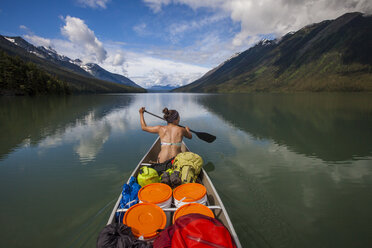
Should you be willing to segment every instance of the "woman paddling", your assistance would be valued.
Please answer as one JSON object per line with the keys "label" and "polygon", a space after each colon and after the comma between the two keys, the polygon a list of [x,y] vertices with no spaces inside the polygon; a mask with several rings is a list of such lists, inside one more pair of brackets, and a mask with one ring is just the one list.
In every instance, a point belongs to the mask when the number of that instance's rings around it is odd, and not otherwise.
{"label": "woman paddling", "polygon": [[171,159],[181,152],[182,139],[185,137],[191,140],[192,136],[189,127],[184,128],[177,126],[180,121],[180,116],[176,110],[168,110],[168,108],[163,108],[164,118],[168,124],[165,126],[158,125],[156,126],[147,126],[144,117],[145,107],[143,107],[139,110],[140,116],[141,126],[142,130],[152,133],[156,133],[159,135],[161,143],[161,150],[158,156],[158,163],[163,163],[170,159]]}

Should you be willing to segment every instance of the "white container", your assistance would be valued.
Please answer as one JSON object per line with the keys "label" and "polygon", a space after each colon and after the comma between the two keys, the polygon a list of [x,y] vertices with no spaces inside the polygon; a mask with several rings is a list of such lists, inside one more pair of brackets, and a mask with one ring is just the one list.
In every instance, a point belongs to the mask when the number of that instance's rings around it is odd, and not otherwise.
{"label": "white container", "polygon": [[201,204],[206,205],[207,201],[207,197],[206,190],[205,186],[202,185],[197,183],[188,183],[179,186],[173,191],[174,205],[178,208],[186,204],[193,203],[197,203]]}

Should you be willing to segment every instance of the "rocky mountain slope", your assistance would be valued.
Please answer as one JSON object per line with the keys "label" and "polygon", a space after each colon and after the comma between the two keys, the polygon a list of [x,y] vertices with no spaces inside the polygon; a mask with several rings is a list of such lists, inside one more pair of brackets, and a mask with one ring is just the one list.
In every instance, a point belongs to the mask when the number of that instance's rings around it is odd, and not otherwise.
{"label": "rocky mountain slope", "polygon": [[133,87],[140,88],[142,88],[141,87],[128,78],[119,74],[117,74],[109,72],[98,65],[94,63],[86,63],[88,64],[83,64],[80,66],[89,73],[96,78],[107,81],[114,82]]}
{"label": "rocky mountain slope", "polygon": [[117,74],[111,73],[107,71],[95,64],[84,64],[79,60],[73,60],[63,55],[59,55],[56,51],[49,47],[37,47],[29,43],[20,37],[8,37],[0,35],[0,50],[1,50],[12,56],[17,56],[24,61],[33,63],[39,66],[43,70],[63,81],[68,82],[73,92],[97,93],[120,92],[145,92],[145,90],[126,77]]}
{"label": "rocky mountain slope", "polygon": [[334,20],[329,20],[307,26],[296,32],[292,32],[276,40],[264,40],[247,50],[230,59],[207,73],[201,78],[188,85],[175,89],[176,92],[287,92],[310,91],[372,91],[372,17],[356,12],[343,15]]}

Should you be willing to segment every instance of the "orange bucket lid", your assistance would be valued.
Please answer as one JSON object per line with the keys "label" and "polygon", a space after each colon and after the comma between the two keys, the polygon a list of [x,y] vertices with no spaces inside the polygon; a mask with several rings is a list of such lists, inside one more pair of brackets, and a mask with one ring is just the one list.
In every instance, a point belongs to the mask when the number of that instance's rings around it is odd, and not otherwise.
{"label": "orange bucket lid", "polygon": [[171,187],[166,184],[160,183],[153,183],[145,186],[140,189],[138,193],[139,200],[143,202],[151,203],[156,204],[164,202],[168,200],[172,195],[172,191]]}
{"label": "orange bucket lid", "polygon": [[139,203],[129,208],[126,212],[123,218],[123,223],[128,226],[132,228],[132,233],[137,237],[143,236],[146,239],[153,238],[158,234],[157,230],[165,228],[166,222],[166,216],[164,212],[161,208],[154,204],[148,203]]}
{"label": "orange bucket lid", "polygon": [[173,224],[176,220],[176,219],[182,216],[193,213],[197,213],[201,214],[214,218],[214,215],[212,211],[206,206],[199,203],[191,203],[184,205],[177,209],[173,217]]}
{"label": "orange bucket lid", "polygon": [[196,183],[189,183],[181,185],[174,189],[173,193],[173,197],[178,201],[179,201],[185,197],[187,197],[182,201],[185,202],[192,202],[197,201],[201,199],[205,196],[206,192],[206,188],[202,184]]}

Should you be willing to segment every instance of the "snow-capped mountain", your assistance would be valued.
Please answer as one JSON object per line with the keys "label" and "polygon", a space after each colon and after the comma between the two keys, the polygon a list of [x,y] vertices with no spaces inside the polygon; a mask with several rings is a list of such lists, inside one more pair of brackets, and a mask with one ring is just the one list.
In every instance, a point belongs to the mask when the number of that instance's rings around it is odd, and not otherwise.
{"label": "snow-capped mountain", "polygon": [[56,60],[64,61],[72,63],[71,62],[72,60],[66,56],[60,55],[51,47],[40,46],[36,48],[40,50],[44,53],[47,53],[48,55]]}
{"label": "snow-capped mountain", "polygon": [[128,78],[119,74],[117,74],[109,72],[98,65],[94,63],[88,63],[86,64],[82,64],[81,67],[93,76],[102,80],[115,82],[134,87],[141,88],[141,87]]}
{"label": "snow-capped mountain", "polygon": [[231,56],[231,57],[220,64],[216,67],[212,69],[202,76],[202,78],[207,77],[215,72],[220,68],[230,61],[236,57],[237,57],[241,54],[240,52],[236,52],[236,53]]}
{"label": "snow-capped mountain", "polygon": [[79,59],[73,60],[66,56],[58,54],[52,47],[41,46],[37,47],[29,43],[20,37],[9,37],[0,35],[2,37],[9,42],[20,47],[24,49],[29,53],[33,54],[39,57],[39,58],[47,60],[53,63],[73,71],[81,75],[95,78],[111,82],[113,82],[129,86],[138,88],[142,88],[131,80],[124,76],[118,74],[112,73],[104,69],[98,65],[93,63],[89,63],[85,64]]}
{"label": "snow-capped mountain", "polygon": [[280,38],[273,40],[264,39],[240,54],[226,61],[192,83],[174,90],[176,92],[256,92],[310,92],[333,91],[338,92],[371,91],[372,74],[370,69],[372,64],[372,34],[371,30],[372,24],[372,16],[357,12],[345,14],[333,20],[327,20],[306,26],[295,32],[290,32]]}
{"label": "snow-capped mountain", "polygon": [[263,46],[267,46],[271,45],[276,44],[276,40],[272,40],[264,39],[260,41],[256,44],[259,45]]}

